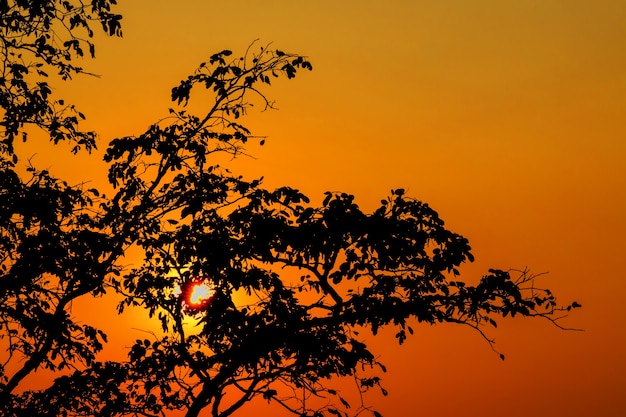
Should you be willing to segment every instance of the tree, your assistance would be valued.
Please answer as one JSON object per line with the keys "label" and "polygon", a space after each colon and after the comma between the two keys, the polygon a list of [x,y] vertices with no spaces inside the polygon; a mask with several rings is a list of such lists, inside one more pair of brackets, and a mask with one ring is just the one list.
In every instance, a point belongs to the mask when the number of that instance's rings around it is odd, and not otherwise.
{"label": "tree", "polygon": [[[0,2],[4,66],[0,86],[3,143],[0,170],[0,336],[8,349],[0,373],[0,409],[5,416],[55,415],[154,416],[182,409],[187,417],[198,416],[203,409],[213,416],[228,417],[253,399],[262,398],[301,416],[348,415],[348,402],[326,383],[335,376],[354,376],[363,392],[381,384],[377,371],[385,371],[358,332],[395,326],[399,344],[412,332],[411,321],[434,324],[448,322],[471,326],[490,342],[482,327],[496,324],[495,317],[540,316],[556,323],[560,312],[580,306],[576,303],[560,307],[550,290],[536,288],[533,274],[491,270],[474,286],[458,279],[458,266],[473,259],[467,239],[446,229],[435,211],[396,188],[373,213],[363,213],[350,194],[327,193],[321,207],[312,207],[305,195],[289,186],[267,191],[259,179],[247,180],[218,165],[219,154],[240,155],[249,141],[257,139],[240,121],[252,105],[273,106],[263,91],[275,77],[294,78],[299,71],[313,69],[307,58],[254,44],[239,58],[226,49],[214,55],[171,91],[174,109],[140,135],[117,138],[109,143],[104,158],[109,165],[107,178],[113,189],[110,197],[98,189],[72,185],[26,163],[26,175],[20,174],[23,164],[12,146],[16,137],[26,140],[29,125],[39,127],[54,142],[71,141],[73,153],[96,149],[96,133],[78,130],[83,115],[71,105],[52,98],[46,71],[55,70],[64,80],[85,72],[72,61],[86,49],[94,57],[92,22],[99,22],[107,34],[121,36],[120,15],[110,12],[115,0],[93,0],[88,6],[80,2],[46,0],[37,2]],[[122,298],[115,315],[130,307],[144,308],[161,326],[162,332],[132,345],[126,361],[98,361],[96,355],[107,341],[104,331],[74,321],[67,308],[78,297],[115,292]],[[44,390],[19,390],[25,377],[41,367],[56,372],[57,378]],[[185,108],[198,88],[212,97],[198,115]],[[142,250],[144,262],[124,268],[120,259],[128,248]],[[330,397],[336,400],[319,403],[306,401],[310,395]],[[201,325],[195,329],[184,323],[191,316]]]}

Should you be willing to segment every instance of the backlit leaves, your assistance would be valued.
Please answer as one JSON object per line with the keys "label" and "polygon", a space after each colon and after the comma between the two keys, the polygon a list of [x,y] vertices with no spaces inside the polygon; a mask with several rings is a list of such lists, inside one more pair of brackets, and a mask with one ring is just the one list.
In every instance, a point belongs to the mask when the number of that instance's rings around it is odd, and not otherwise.
{"label": "backlit leaves", "polygon": [[[92,0],[89,7],[73,1],[14,2],[2,23],[20,40],[4,50],[6,62],[0,83],[0,103],[4,109],[0,174],[0,323],[11,357],[21,368],[13,374],[0,373],[0,408],[2,415],[158,415],[181,409],[196,417],[204,409],[214,417],[228,416],[255,397],[278,404],[300,416],[348,416],[351,405],[329,383],[335,376],[355,378],[359,395],[374,387],[386,395],[378,372],[386,372],[360,332],[376,333],[391,326],[400,345],[412,334],[414,322],[466,324],[483,334],[483,325],[496,326],[496,317],[537,316],[555,320],[555,315],[581,305],[560,306],[550,291],[537,288],[533,274],[491,270],[475,284],[458,280],[462,263],[474,261],[467,239],[448,230],[439,216],[429,205],[407,196],[404,189],[396,189],[371,212],[363,211],[352,194],[328,191],[318,207],[299,191],[286,186],[271,190],[262,187],[262,179],[246,180],[220,164],[244,153],[255,135],[240,122],[252,106],[273,107],[263,90],[277,77],[293,78],[302,70],[312,70],[312,64],[303,56],[253,45],[239,58],[227,49],[214,54],[170,91],[173,105],[166,116],[138,135],[113,138],[104,154],[112,196],[92,187],[74,186],[28,165],[26,180],[18,169],[12,142],[28,123],[44,128],[53,142],[73,141],[75,150],[95,148],[95,134],[78,130],[84,115],[62,100],[52,99],[52,88],[43,80],[51,68],[65,78],[83,71],[71,63],[88,52],[94,56],[92,22],[99,22],[108,35],[121,35],[120,16],[111,13],[112,0]],[[124,361],[99,362],[96,355],[107,341],[104,332],[73,320],[70,306],[78,297],[103,295],[108,289],[120,298],[117,312],[141,307],[162,331],[133,342]],[[18,387],[25,376],[41,368],[64,372],[45,390],[19,392]],[[196,277],[210,277],[211,297],[197,309],[188,308],[184,301]],[[68,31],[61,41],[52,42],[52,23],[65,23]],[[205,106],[185,106],[201,91]],[[31,53],[33,60],[24,60],[19,53]],[[309,399],[327,397],[328,401],[316,403]],[[354,415],[368,409],[362,403]]]}
{"label": "backlit leaves", "polygon": [[46,80],[50,71],[57,73],[64,80],[70,79],[73,75],[86,72],[74,62],[84,57],[87,52],[91,57],[95,57],[95,47],[91,39],[95,35],[91,25],[100,22],[107,34],[121,36],[120,16],[111,12],[111,5],[115,4],[115,0],[93,0],[88,7],[82,2],[71,0],[60,1],[46,0],[34,2],[18,1],[0,4],[0,29],[3,39],[0,55],[4,64],[0,72],[0,105],[3,111],[0,123],[1,140],[0,152],[15,159],[13,141],[25,131],[27,126],[34,125],[46,132],[54,142],[65,141],[72,143],[74,153],[81,149],[92,150],[95,146],[95,133],[79,130],[77,117],[84,119],[83,115],[71,107],[57,107],[49,97],[52,91]]}

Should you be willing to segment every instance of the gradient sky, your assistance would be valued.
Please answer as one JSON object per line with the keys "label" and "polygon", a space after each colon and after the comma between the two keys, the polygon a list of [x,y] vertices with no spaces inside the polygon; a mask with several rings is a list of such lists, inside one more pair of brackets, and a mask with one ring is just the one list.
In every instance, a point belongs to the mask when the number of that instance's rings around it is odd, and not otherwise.
{"label": "gradient sky", "polygon": [[[399,348],[390,333],[373,341],[374,350],[389,370],[384,379],[389,397],[373,395],[369,401],[386,416],[415,415],[434,417],[467,416],[471,417],[626,416],[626,344],[625,329],[626,187],[626,2],[619,0],[308,1],[208,1],[122,0],[124,40],[104,40],[97,46],[97,61],[84,63],[88,69],[103,76],[57,85],[56,94],[76,103],[105,142],[118,135],[139,134],[150,123],[168,113],[170,89],[211,54],[225,48],[241,53],[254,38],[280,49],[308,55],[315,70],[267,90],[281,111],[252,112],[248,122],[256,134],[269,136],[265,147],[248,149],[256,158],[233,161],[232,168],[253,177],[264,175],[267,188],[286,184],[297,187],[319,202],[325,190],[353,192],[360,207],[370,210],[394,188],[405,187],[410,195],[427,202],[440,213],[450,229],[469,238],[477,262],[460,270],[471,281],[491,267],[549,272],[539,282],[552,289],[563,302],[577,300],[585,306],[563,321],[563,325],[584,328],[585,332],[566,332],[539,320],[504,320],[491,334],[508,360],[502,362],[476,332],[454,326],[418,327],[415,335]],[[78,172],[97,183],[104,180],[92,160],[72,159],[70,164],[40,150],[34,161],[61,175]],[[122,334],[110,329],[113,350],[124,344]],[[126,319],[128,327],[141,328],[140,319]]]}

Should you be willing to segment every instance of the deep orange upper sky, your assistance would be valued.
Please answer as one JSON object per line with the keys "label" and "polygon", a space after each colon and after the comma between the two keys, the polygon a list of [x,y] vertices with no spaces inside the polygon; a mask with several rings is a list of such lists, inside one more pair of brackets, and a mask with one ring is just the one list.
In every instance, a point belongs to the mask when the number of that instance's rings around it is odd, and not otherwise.
{"label": "deep orange upper sky", "polygon": [[[251,114],[249,122],[256,134],[269,136],[265,147],[249,149],[258,158],[237,160],[231,166],[252,176],[265,176],[266,187],[288,184],[301,189],[319,202],[325,190],[353,192],[362,208],[372,208],[394,188],[402,187],[437,210],[451,229],[470,239],[477,261],[461,270],[470,280],[492,267],[550,272],[540,280],[564,301],[577,300],[584,305],[562,324],[585,328],[585,332],[564,332],[540,320],[506,320],[491,334],[508,360],[502,362],[476,333],[451,326],[417,328],[416,335],[399,348],[391,336],[373,342],[388,370],[384,382],[391,395],[370,400],[385,416],[418,415],[433,417],[626,416],[626,352],[625,321],[626,193],[626,2],[620,0],[464,1],[229,1],[122,0],[124,40],[105,40],[98,45],[96,61],[83,63],[89,70],[103,75],[57,86],[55,93],[77,103],[105,142],[118,135],[137,134],[168,111],[170,88],[216,51],[227,48],[242,52],[254,39],[309,56],[315,70],[267,90],[281,111]],[[92,162],[66,163],[40,154],[34,159],[59,174],[74,171],[90,177]]]}

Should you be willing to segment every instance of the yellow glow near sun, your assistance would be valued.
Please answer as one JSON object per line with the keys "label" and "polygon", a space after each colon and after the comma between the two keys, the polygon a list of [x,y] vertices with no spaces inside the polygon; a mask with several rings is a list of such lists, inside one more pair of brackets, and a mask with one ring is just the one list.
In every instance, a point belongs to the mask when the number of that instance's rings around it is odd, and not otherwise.
{"label": "yellow glow near sun", "polygon": [[205,283],[200,283],[193,286],[192,291],[189,297],[189,303],[194,304],[198,304],[207,299],[210,298],[212,293],[210,287]]}

